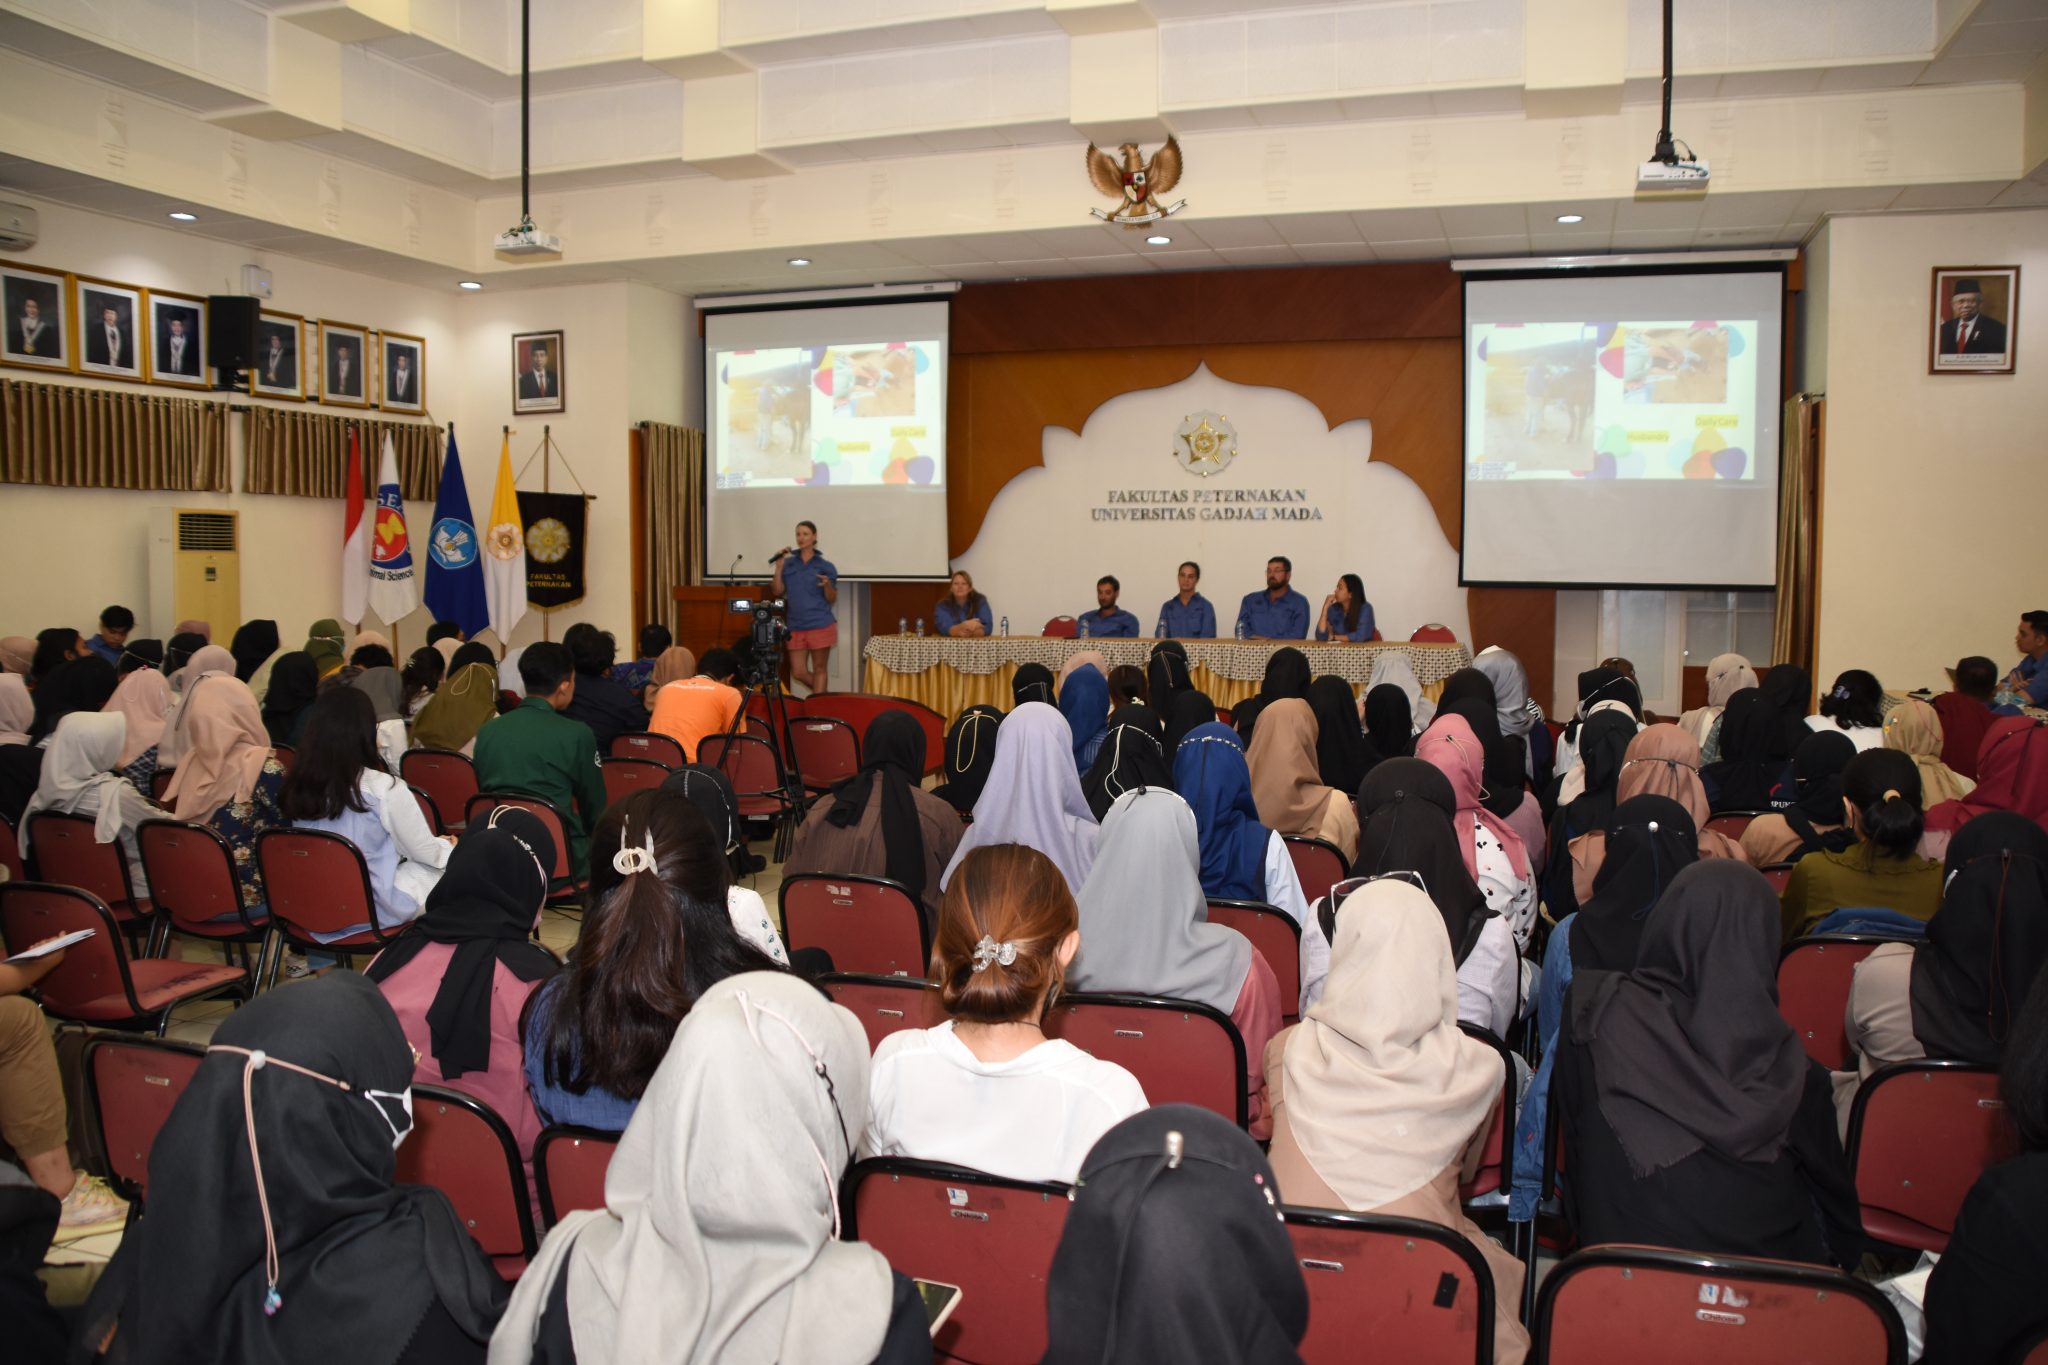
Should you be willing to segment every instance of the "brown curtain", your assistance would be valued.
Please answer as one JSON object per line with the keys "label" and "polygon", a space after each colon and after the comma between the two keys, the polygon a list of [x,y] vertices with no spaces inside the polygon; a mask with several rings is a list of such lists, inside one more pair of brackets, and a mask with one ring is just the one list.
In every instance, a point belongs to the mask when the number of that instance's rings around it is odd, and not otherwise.
{"label": "brown curtain", "polygon": [[244,411],[245,433],[244,492],[338,499],[342,496],[348,460],[348,430],[360,427],[366,494],[374,490],[385,433],[391,434],[397,458],[402,495],[407,499],[432,501],[438,493],[443,439],[442,428],[427,423],[382,421],[295,408],[249,406]]}
{"label": "brown curtain", "polygon": [[1820,395],[1800,394],[1786,401],[1783,414],[1776,597],[1772,660],[1812,670],[1816,627],[1819,464],[1825,401]]}
{"label": "brown curtain", "polygon": [[649,619],[662,622],[674,633],[680,630],[679,606],[671,594],[671,587],[700,584],[704,525],[704,433],[698,430],[665,424],[643,423],[641,427],[643,467],[645,471],[644,507],[646,558],[644,589]]}
{"label": "brown curtain", "polygon": [[0,380],[0,482],[113,489],[229,492],[225,404],[150,392]]}

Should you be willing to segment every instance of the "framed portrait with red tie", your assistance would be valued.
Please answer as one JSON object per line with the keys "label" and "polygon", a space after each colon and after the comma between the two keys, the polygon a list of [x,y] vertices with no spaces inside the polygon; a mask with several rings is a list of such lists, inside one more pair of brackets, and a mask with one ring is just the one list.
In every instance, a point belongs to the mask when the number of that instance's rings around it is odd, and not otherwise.
{"label": "framed portrait with red tie", "polygon": [[565,412],[563,331],[557,330],[513,335],[513,410],[521,414],[558,413]]}
{"label": "framed portrait with red tie", "polygon": [[150,336],[148,378],[151,383],[206,389],[211,384],[207,362],[207,302],[201,297],[151,289],[147,299]]}
{"label": "framed portrait with red tie", "polygon": [[1933,268],[1929,373],[1934,374],[2015,374],[2019,320],[2019,265]]}

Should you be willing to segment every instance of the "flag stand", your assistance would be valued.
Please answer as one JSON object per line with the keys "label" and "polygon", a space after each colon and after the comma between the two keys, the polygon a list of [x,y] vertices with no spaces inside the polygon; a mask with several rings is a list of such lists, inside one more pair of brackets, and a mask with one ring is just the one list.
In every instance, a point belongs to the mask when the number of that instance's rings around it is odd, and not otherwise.
{"label": "flag stand", "polygon": [[[536,452],[543,461],[543,494],[551,493],[552,438],[551,425],[543,424],[543,443]],[[595,500],[595,496],[588,493],[574,472],[565,455],[564,460],[565,471],[576,485],[586,502]],[[551,640],[550,626],[553,608],[542,607],[543,641]],[[522,477],[531,465],[534,456],[530,455],[526,464],[521,466],[515,479]],[[505,426],[505,435],[509,440],[510,426]]]}

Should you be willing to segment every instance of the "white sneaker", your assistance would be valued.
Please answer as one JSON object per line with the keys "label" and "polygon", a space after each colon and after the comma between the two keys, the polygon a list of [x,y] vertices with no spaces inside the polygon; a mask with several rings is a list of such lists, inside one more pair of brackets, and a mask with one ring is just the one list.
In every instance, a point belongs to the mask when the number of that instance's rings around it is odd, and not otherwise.
{"label": "white sneaker", "polygon": [[305,978],[313,974],[313,970],[305,955],[295,951],[287,950],[285,954],[283,973],[285,977],[296,980]]}
{"label": "white sneaker", "polygon": [[71,1190],[63,1199],[60,1220],[60,1234],[98,1228],[103,1225],[126,1219],[129,1203],[113,1193],[103,1180],[80,1171]]}

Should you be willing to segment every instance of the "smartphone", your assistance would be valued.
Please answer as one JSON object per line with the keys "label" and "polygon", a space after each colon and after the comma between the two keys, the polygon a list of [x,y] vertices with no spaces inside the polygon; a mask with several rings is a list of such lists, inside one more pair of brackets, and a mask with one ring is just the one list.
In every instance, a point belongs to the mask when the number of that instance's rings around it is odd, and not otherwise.
{"label": "smartphone", "polygon": [[934,1338],[957,1306],[963,1296],[963,1290],[958,1286],[921,1279],[914,1279],[927,1314],[929,1332]]}

